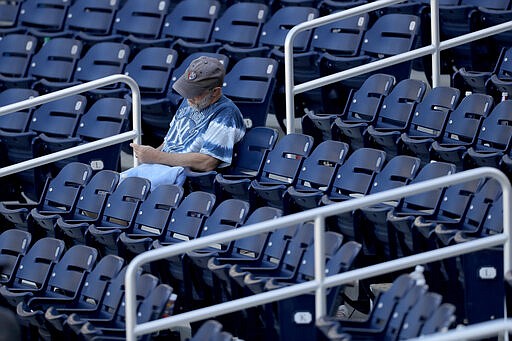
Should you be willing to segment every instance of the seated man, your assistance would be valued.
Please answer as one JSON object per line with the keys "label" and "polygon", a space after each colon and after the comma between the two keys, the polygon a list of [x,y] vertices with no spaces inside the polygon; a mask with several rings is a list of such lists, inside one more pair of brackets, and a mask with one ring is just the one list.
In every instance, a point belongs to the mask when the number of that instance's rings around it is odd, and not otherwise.
{"label": "seated man", "polygon": [[147,145],[130,144],[135,155],[141,164],[125,171],[121,175],[122,179],[129,176],[139,176],[149,179],[152,184],[152,189],[162,184],[183,184],[185,177],[183,173],[183,167],[188,167],[196,171],[209,171],[219,167],[225,167],[231,163],[233,147],[244,135],[245,129],[242,116],[240,111],[233,102],[222,94],[222,87],[225,71],[223,65],[215,58],[203,56],[192,61],[186,71],[173,85],[173,89],[184,98],[173,119],[162,144],[157,149]]}

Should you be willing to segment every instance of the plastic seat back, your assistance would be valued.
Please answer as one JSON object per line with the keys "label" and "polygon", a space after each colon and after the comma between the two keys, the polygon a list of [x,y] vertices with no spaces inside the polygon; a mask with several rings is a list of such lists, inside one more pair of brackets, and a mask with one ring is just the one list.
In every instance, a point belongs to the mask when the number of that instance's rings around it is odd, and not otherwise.
{"label": "plastic seat back", "polygon": [[121,43],[109,42],[101,42],[93,45],[79,61],[78,61],[74,78],[75,81],[86,82],[101,78],[115,74],[122,74],[127,63],[130,54],[130,50],[129,46]]}
{"label": "plastic seat back", "polygon": [[142,2],[135,0],[127,0],[122,6],[116,14],[116,18],[113,27],[113,33],[125,37],[132,36],[149,39],[155,39],[159,36],[163,24],[164,18],[168,10],[170,1],[166,0],[149,0]]}
{"label": "plastic seat back", "polygon": [[0,234],[0,283],[4,284],[9,282],[16,270],[21,257],[27,252],[32,238],[31,234],[28,232],[15,229],[9,229]]}
{"label": "plastic seat back", "polygon": [[[200,237],[208,236],[213,234],[231,230],[237,228],[243,224],[249,213],[249,203],[238,199],[226,199],[220,203],[206,220],[200,232]],[[212,245],[212,247],[223,251],[226,251],[229,247],[231,243],[221,243],[216,245]]]}
{"label": "plastic seat back", "polygon": [[375,178],[369,193],[372,194],[407,185],[415,178],[420,168],[421,162],[419,158],[403,155],[399,155],[394,157],[386,163],[380,172],[376,174]]}
{"label": "plastic seat back", "polygon": [[60,259],[65,250],[64,241],[48,237],[37,240],[22,259],[14,278],[13,282],[7,285],[7,290],[22,291],[38,291],[43,290],[51,274],[53,267]]}
{"label": "plastic seat back", "polygon": [[17,21],[20,8],[23,0],[7,2],[0,4],[0,27],[4,28],[8,28],[16,26]]}
{"label": "plastic seat back", "polygon": [[[278,9],[264,24],[260,38],[260,44],[271,48],[284,46],[285,38],[290,29],[300,23],[317,18],[319,14],[318,9],[309,7],[288,6]],[[312,35],[312,31],[305,31],[296,36],[293,47],[297,51],[305,51],[308,47]]]}
{"label": "plastic seat back", "polygon": [[482,125],[478,134],[477,141],[475,145],[475,149],[485,151],[485,150],[492,151],[505,151],[509,149],[512,138],[512,115],[510,109],[512,106],[512,100],[507,100],[497,104],[488,117],[484,118]]}
{"label": "plastic seat back", "polygon": [[349,157],[339,168],[335,174],[335,177],[331,185],[326,191],[330,200],[344,200],[367,194],[371,187],[375,175],[380,171],[384,164],[386,157],[386,153],[379,150],[368,148],[360,148],[352,153]]}
{"label": "plastic seat back", "polygon": [[65,29],[79,35],[83,33],[87,35],[93,35],[104,36],[110,34],[115,14],[119,6],[120,1],[102,0],[77,0],[70,6],[65,24]]}
{"label": "plastic seat back", "polygon": [[171,73],[174,68],[178,58],[177,52],[173,49],[160,47],[148,47],[139,51],[130,63],[126,67],[125,74],[133,78],[138,83],[141,92],[147,96],[153,96],[164,95],[167,91],[167,87]]}
{"label": "plastic seat back", "polygon": [[349,147],[346,143],[332,140],[327,140],[319,144],[312,152],[310,156],[306,157],[298,174],[295,188],[299,189],[308,187],[312,189],[314,188],[326,190],[337,168],[344,162],[347,155]]}
{"label": "plastic seat back", "polygon": [[123,180],[107,199],[106,207],[102,215],[101,220],[98,224],[98,227],[106,227],[131,228],[134,222],[139,205],[147,198],[151,185],[150,181],[148,179],[137,177],[128,177]]}
{"label": "plastic seat back", "polygon": [[14,78],[20,78],[26,76],[30,63],[30,61],[38,46],[37,39],[36,37],[28,35],[16,34],[11,34],[4,36],[0,42],[0,74],[3,78],[7,77]]}
{"label": "plastic seat back", "polygon": [[163,231],[174,209],[178,208],[183,196],[183,190],[181,187],[174,185],[162,185],[155,188],[141,204],[136,217],[133,232],[135,234],[149,234],[157,236]]}
{"label": "plastic seat back", "polygon": [[418,106],[412,119],[407,134],[410,137],[414,137],[431,136],[436,137],[441,134],[446,122],[449,112],[453,110],[457,106],[460,93],[458,89],[446,87],[436,87],[429,92]]}
{"label": "plastic seat back", "polygon": [[[31,108],[21,111],[15,112],[0,116],[0,135],[2,131],[17,133],[18,132],[25,132],[30,121],[32,110]],[[21,88],[11,88],[5,90],[0,93],[0,106],[3,106],[39,96],[38,92],[34,90]]]}
{"label": "plastic seat back", "polygon": [[44,104],[33,112],[31,123],[29,125],[29,130],[39,134],[43,133],[48,136],[55,137],[72,137],[75,133],[81,116],[85,111],[87,101],[86,97],[79,95],[74,95]]}
{"label": "plastic seat back", "polygon": [[61,212],[65,213],[73,210],[78,200],[83,188],[85,187],[91,178],[93,172],[92,167],[86,164],[75,162],[71,162],[65,166],[57,175],[55,178],[50,180],[47,188],[43,195],[43,201],[41,206],[35,209],[40,213],[46,213],[53,212],[57,213]]}
{"label": "plastic seat back", "polygon": [[80,40],[69,38],[53,38],[44,44],[32,59],[31,66],[28,71],[29,76],[31,76],[36,79],[44,79],[53,82],[70,82],[72,79],[78,59],[81,57],[82,43]]}
{"label": "plastic seat back", "polygon": [[169,222],[166,227],[165,235],[160,236],[162,243],[173,243],[197,238],[206,218],[212,213],[215,202],[215,195],[205,192],[197,191],[191,193],[183,199],[181,203],[174,211]]}
{"label": "plastic seat back", "polygon": [[417,104],[421,102],[426,91],[426,85],[423,81],[411,79],[407,79],[401,81],[395,85],[389,94],[384,98],[375,123],[374,128],[378,130],[393,129],[405,129],[408,125]]}
{"label": "plastic seat back", "polygon": [[358,90],[354,91],[349,97],[346,110],[342,116],[342,121],[347,123],[356,122],[372,122],[379,111],[382,100],[390,93],[395,83],[394,77],[390,75],[380,74],[374,74],[367,78],[367,79]]}
{"label": "plastic seat back", "polygon": [[77,203],[75,210],[68,218],[73,220],[82,219],[88,219],[92,221],[99,218],[106,204],[106,200],[109,194],[111,194],[117,187],[119,180],[119,173],[108,170],[101,170],[95,174],[84,188]]}
{"label": "plastic seat back", "polygon": [[[49,279],[45,294],[40,295],[44,297],[65,298],[71,300],[75,298],[87,273],[91,271],[95,265],[98,254],[97,250],[88,246],[82,245],[75,245],[65,252],[53,269],[52,275]],[[38,298],[36,297],[28,301],[29,307]]]}
{"label": "plastic seat back", "polygon": [[[414,214],[421,215],[432,214],[437,207],[441,198],[443,191],[442,187],[431,191],[403,198],[397,212],[402,215],[407,215]],[[452,164],[440,162],[436,162],[427,164],[420,170],[418,174],[411,182],[411,184],[456,173],[455,166]]]}
{"label": "plastic seat back", "polygon": [[33,29],[37,31],[41,31],[54,32],[62,30],[70,2],[61,0],[26,0],[22,2],[20,14],[18,20],[18,26],[24,27],[28,29]]}
{"label": "plastic seat back", "polygon": [[274,148],[269,153],[265,161],[262,171],[261,176],[259,180],[263,182],[273,180],[291,183],[295,178],[299,170],[303,158],[309,155],[313,147],[313,140],[311,136],[296,133],[292,133],[284,136],[279,140]]}
{"label": "plastic seat back", "polygon": [[476,135],[482,121],[491,112],[493,105],[493,99],[491,96],[482,94],[472,94],[462,99],[461,103],[449,114],[449,120],[443,135],[441,143],[450,143],[471,145],[476,138]]}
{"label": "plastic seat back", "polygon": [[215,0],[186,0],[177,4],[169,15],[165,19],[165,21],[161,36],[170,38],[174,40],[180,39],[189,42],[205,43],[209,41],[215,22],[220,12],[220,3]]}
{"label": "plastic seat back", "polygon": [[262,27],[266,20],[269,13],[269,7],[263,3],[239,2],[232,5],[225,9],[220,18],[216,21],[211,40],[230,45],[240,47],[247,47],[252,48],[257,46]]}
{"label": "plastic seat back", "polygon": [[264,126],[265,124],[273,93],[275,85],[278,66],[278,62],[271,58],[255,57],[246,57],[237,62],[227,74],[224,79],[223,92],[226,96],[234,101],[240,109],[242,113],[246,127],[250,128],[258,126]]}
{"label": "plastic seat back", "polygon": [[367,28],[369,23],[369,17],[366,13],[361,15],[355,16],[337,21],[333,23],[322,26],[315,29],[311,42],[311,48],[316,51],[323,53],[323,52],[338,56],[355,56],[359,54],[360,47],[363,40],[363,35]]}

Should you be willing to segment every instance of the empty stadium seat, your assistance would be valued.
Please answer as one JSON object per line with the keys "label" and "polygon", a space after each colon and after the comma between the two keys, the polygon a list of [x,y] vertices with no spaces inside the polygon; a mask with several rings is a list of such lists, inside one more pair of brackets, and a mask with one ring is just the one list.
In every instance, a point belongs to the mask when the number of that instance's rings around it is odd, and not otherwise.
{"label": "empty stadium seat", "polygon": [[196,172],[187,167],[184,171],[187,177],[185,186],[191,191],[201,190],[214,193],[218,196],[221,194],[216,190],[214,181],[217,174],[220,173],[225,177],[242,177],[246,178],[255,177],[259,172],[263,165],[263,161],[267,154],[276,144],[278,137],[278,133],[276,129],[268,127],[254,127],[246,132],[242,140],[235,144],[233,151],[233,156],[231,164],[229,167],[207,172]]}

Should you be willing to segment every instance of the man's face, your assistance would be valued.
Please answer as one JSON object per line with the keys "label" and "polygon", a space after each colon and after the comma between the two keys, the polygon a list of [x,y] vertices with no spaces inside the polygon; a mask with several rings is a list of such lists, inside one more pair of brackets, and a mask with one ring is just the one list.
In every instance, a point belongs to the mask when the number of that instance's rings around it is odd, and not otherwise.
{"label": "man's face", "polygon": [[209,106],[212,102],[215,96],[215,92],[217,88],[212,89],[208,90],[207,91],[200,95],[192,98],[187,99],[188,102],[191,107],[198,111],[201,111]]}

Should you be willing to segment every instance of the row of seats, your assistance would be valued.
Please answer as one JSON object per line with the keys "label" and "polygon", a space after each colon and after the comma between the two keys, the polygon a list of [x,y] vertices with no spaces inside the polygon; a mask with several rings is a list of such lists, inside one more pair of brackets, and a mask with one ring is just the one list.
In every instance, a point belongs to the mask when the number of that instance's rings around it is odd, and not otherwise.
{"label": "row of seats", "polygon": [[[223,54],[200,52],[188,55],[182,54],[184,60],[178,65],[178,53],[174,49],[166,47],[148,47],[135,52],[128,44],[116,42],[98,42],[83,53],[83,41],[73,38],[53,38],[37,49],[36,37],[29,35],[9,34],[0,41],[0,59],[2,66],[0,73],[0,81],[3,89],[14,87],[30,88],[42,94],[115,74],[127,74],[137,82],[141,93],[142,119],[145,142],[156,146],[160,144],[166,132],[166,128],[182,98],[172,90],[172,85],[183,72],[193,59],[206,54],[221,60],[228,71],[224,83],[224,93],[236,102],[244,116],[248,127],[264,125],[265,123],[275,85],[278,63],[271,58],[259,57],[246,57],[235,63]],[[108,87],[91,91],[86,95],[93,100],[103,97],[120,97],[132,101],[127,86],[115,84]]]}
{"label": "row of seats", "polygon": [[[64,220],[67,215],[54,209],[59,206],[55,198],[59,192],[61,196],[65,193],[57,178],[49,183],[50,190],[44,200],[48,207],[54,204],[53,211],[43,211],[36,207],[28,212],[29,207],[16,207],[2,202],[4,217],[12,222],[18,221],[17,229],[8,229],[7,231],[23,231],[27,226],[34,237],[41,241],[54,238],[41,236],[42,225],[34,226],[40,221],[48,227],[54,219],[62,231],[63,240],[58,239],[60,244],[74,245],[71,249],[87,244],[100,246],[97,252],[105,257],[113,251],[107,241],[127,245],[123,258],[129,259],[136,253],[145,251],[145,246],[156,248],[239,227],[281,216],[281,211],[270,207],[257,208],[248,218],[249,204],[235,199],[223,201],[215,207],[213,194],[198,191],[190,194],[173,210],[166,206],[171,199],[179,201],[181,192],[177,186],[161,186],[147,195],[144,201],[138,203],[133,193],[145,193],[144,189],[149,187],[148,181],[141,178],[126,178],[106,200],[105,208],[101,216],[101,223],[95,224],[86,223],[76,224],[76,220]],[[188,253],[186,257],[177,256],[158,263],[150,269],[152,274],[156,274],[166,283],[170,283],[183,299],[179,304],[180,309],[187,309],[196,300],[202,301],[222,297],[218,295],[204,295],[205,291],[214,290],[196,279],[213,277],[207,266],[212,258],[245,257],[245,265],[259,266],[259,271],[254,270],[251,287],[263,290],[266,282],[273,283],[267,290],[278,288],[290,282],[308,281],[314,275],[313,246],[313,224],[309,224],[292,227],[282,233],[278,232],[249,237],[231,243],[212,245],[207,248]],[[329,237],[326,249],[327,271],[332,274],[348,270],[359,252],[361,246],[355,242],[342,243],[344,238],[338,233],[328,231]],[[68,176],[66,183],[69,191],[75,190],[74,197],[80,192],[77,207],[83,208],[85,201],[91,201],[87,193],[94,191],[87,185],[98,181],[98,175],[108,171],[101,171],[93,177],[81,192]],[[87,168],[85,164],[70,164],[64,168],[70,174],[84,174],[71,170],[71,166]],[[133,222],[121,221],[128,216],[135,217]],[[307,308],[314,311],[312,302],[308,301]],[[81,210],[85,217],[93,214]],[[333,291],[332,305],[336,296],[337,291]],[[71,235],[81,237],[70,241]],[[96,193],[106,194],[96,187]],[[121,195],[125,201],[115,201]],[[80,233],[86,228],[85,236]],[[129,186],[133,191],[125,191]]]}
{"label": "row of seats", "polygon": [[[131,109],[131,105],[126,99],[106,97],[91,102],[83,95],[75,95],[44,104],[38,107],[16,112],[0,117],[0,146],[2,158],[2,166],[7,166],[79,145],[122,133],[127,130]],[[30,198],[36,201],[42,190],[45,180],[48,175],[54,176],[67,163],[76,160],[92,165],[95,170],[104,169],[119,170],[121,145],[115,145],[83,154],[51,165],[19,173],[8,178],[5,182],[5,186],[9,188],[2,195],[4,200],[19,198],[19,193],[23,192]],[[38,96],[37,91],[20,88],[10,88],[0,93],[0,106],[6,105]]]}
{"label": "row of seats", "polygon": [[394,76],[377,74],[368,78],[360,88],[351,92],[344,110],[339,114],[321,114],[309,113],[304,116],[302,121],[303,131],[314,136],[319,140],[333,139],[348,142],[352,148],[371,147],[386,151],[388,158],[398,155],[409,155],[421,158],[423,164],[434,160],[454,163],[459,170],[483,166],[499,167],[510,175],[510,155],[512,138],[510,108],[512,102],[508,99],[495,104],[494,98],[488,94],[471,93],[462,98],[459,88],[440,86],[427,92],[425,83],[419,80],[407,79],[395,84]]}
{"label": "row of seats", "polygon": [[[121,257],[111,255],[100,257],[96,249],[81,244],[67,248],[62,240],[47,237],[32,241],[32,234],[16,229],[8,229],[0,235],[2,273],[0,291],[3,305],[8,304],[16,313],[21,326],[26,329],[26,338],[30,335],[37,338],[48,339],[67,336],[88,340],[100,340],[110,337],[114,339],[125,339],[124,282],[126,263]],[[137,276],[137,322],[141,323],[172,314],[177,297],[170,285],[160,282],[158,278],[152,274],[139,272]]]}

